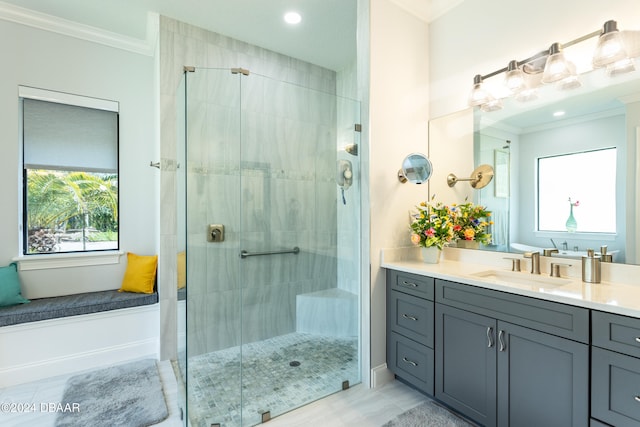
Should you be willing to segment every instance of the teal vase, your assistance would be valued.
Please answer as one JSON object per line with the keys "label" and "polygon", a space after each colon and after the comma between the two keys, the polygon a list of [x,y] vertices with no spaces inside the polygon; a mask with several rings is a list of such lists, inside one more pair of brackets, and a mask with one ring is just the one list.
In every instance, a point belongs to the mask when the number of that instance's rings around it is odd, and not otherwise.
{"label": "teal vase", "polygon": [[570,214],[565,224],[565,225],[567,232],[571,233],[576,232],[577,228],[577,223],[573,215],[573,204],[570,204]]}

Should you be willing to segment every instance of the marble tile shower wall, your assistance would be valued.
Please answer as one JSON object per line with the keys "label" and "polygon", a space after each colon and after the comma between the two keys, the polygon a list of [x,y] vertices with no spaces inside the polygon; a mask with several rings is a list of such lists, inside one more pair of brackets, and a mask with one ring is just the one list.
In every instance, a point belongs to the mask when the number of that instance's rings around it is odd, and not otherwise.
{"label": "marble tile shower wall", "polygon": [[[291,332],[295,330],[295,295],[336,287],[337,273],[336,253],[337,241],[336,186],[334,181],[336,153],[336,104],[334,96],[327,95],[336,91],[335,72],[162,17],[161,22],[161,76],[164,86],[178,88],[183,65],[226,68],[241,67],[249,69],[252,75],[242,78],[242,90],[239,90],[239,77],[228,72],[199,70],[188,75],[189,98],[188,155],[188,229],[195,232],[189,236],[189,307],[188,314],[190,355],[204,353],[240,344],[239,340],[251,342]],[[162,117],[162,156],[170,156],[171,142],[165,142],[176,127],[167,123],[175,114],[176,93],[162,89],[161,93]],[[287,248],[301,247],[301,254],[239,259],[239,250],[257,251]],[[212,222],[226,224],[225,243],[206,243],[205,226]],[[278,80],[319,90],[311,91]],[[255,74],[275,76],[272,80]]]}

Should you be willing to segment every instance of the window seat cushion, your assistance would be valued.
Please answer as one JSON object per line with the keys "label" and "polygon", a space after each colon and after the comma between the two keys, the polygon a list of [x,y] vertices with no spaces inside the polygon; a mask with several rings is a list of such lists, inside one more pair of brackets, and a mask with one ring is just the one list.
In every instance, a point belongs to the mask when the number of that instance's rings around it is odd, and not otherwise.
{"label": "window seat cushion", "polygon": [[7,307],[0,307],[0,326],[6,326],[37,321],[113,310],[132,307],[154,304],[158,302],[158,293],[147,294],[124,292],[113,290],[107,291],[91,292],[64,296],[36,299],[32,299],[30,303]]}

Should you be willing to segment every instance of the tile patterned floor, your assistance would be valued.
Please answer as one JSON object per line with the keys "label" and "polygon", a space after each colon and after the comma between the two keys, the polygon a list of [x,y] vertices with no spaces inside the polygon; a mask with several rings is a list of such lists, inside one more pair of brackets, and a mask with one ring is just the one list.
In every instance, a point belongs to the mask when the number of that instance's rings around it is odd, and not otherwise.
{"label": "tile patterned floor", "polygon": [[[189,418],[193,427],[208,427],[214,423],[220,423],[222,427],[234,427],[255,425],[261,422],[261,414],[268,410],[273,417],[341,390],[343,381],[347,380],[352,385],[359,382],[358,345],[356,338],[340,338],[298,333],[293,333],[246,345],[242,349],[242,365],[240,365],[240,348],[237,347],[188,358]],[[290,366],[293,361],[299,362],[299,366]]]}

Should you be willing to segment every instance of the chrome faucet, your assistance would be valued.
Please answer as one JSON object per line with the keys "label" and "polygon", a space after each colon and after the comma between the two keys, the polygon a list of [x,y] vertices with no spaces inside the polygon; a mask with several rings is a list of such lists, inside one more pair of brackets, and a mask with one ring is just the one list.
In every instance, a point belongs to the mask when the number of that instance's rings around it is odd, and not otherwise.
{"label": "chrome faucet", "polygon": [[540,274],[540,252],[535,251],[533,252],[527,252],[522,255],[526,258],[531,258],[532,262],[531,263],[531,274]]}
{"label": "chrome faucet", "polygon": [[568,245],[567,241],[564,241],[562,244],[562,249],[566,251],[567,249],[568,251]]}

